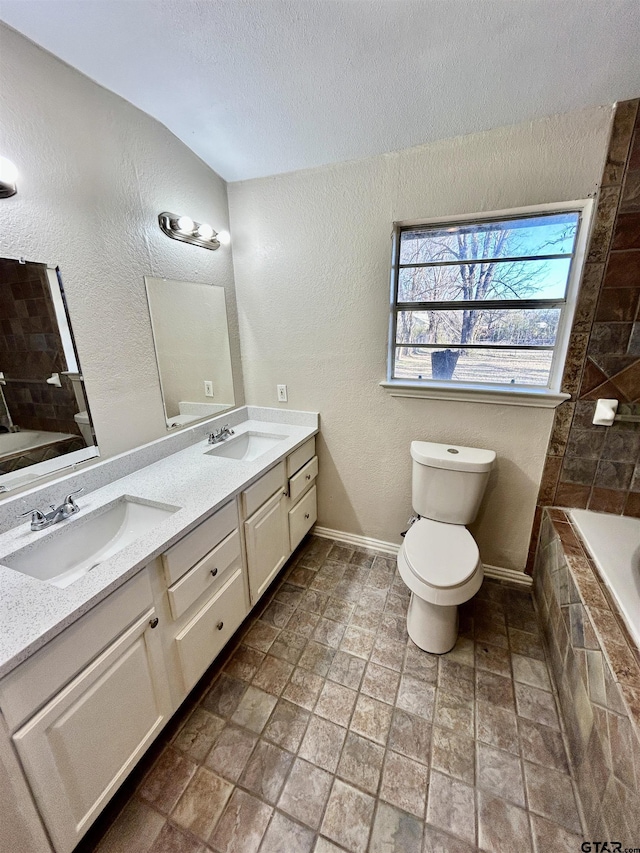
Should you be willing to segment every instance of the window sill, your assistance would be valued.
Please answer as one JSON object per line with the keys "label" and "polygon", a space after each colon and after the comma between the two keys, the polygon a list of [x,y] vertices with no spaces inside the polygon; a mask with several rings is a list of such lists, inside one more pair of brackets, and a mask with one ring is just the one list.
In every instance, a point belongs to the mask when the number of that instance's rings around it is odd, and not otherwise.
{"label": "window sill", "polygon": [[553,409],[571,397],[568,393],[537,389],[507,389],[497,386],[475,386],[459,384],[453,385],[430,385],[400,380],[391,380],[378,383],[392,396],[399,397],[419,398],[516,406]]}

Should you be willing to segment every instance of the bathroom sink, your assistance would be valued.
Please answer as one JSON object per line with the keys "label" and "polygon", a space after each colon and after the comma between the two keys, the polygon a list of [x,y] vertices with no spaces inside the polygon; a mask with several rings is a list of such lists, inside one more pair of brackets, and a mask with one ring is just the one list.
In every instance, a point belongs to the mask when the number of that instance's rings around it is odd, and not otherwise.
{"label": "bathroom sink", "polygon": [[207,451],[207,455],[212,455],[244,461],[253,461],[274,447],[289,436],[249,431],[234,438],[228,439],[215,446],[211,450]]}
{"label": "bathroom sink", "polygon": [[67,587],[171,516],[178,508],[124,496],[84,516],[78,515],[73,520],[56,525],[40,540],[2,559],[2,563],[12,569],[60,588]]}

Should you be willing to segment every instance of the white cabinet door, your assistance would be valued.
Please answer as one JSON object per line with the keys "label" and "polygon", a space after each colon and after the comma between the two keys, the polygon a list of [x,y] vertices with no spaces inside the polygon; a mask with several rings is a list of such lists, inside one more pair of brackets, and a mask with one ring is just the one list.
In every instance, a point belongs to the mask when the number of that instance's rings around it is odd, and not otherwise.
{"label": "white cabinet door", "polygon": [[284,564],[289,556],[288,522],[286,508],[286,494],[278,493],[268,501],[244,523],[251,602],[253,606],[259,599],[273,578]]}
{"label": "white cabinet door", "polygon": [[171,711],[158,634],[151,627],[155,621],[155,610],[149,610],[12,737],[45,823],[58,853],[70,853],[156,735]]}

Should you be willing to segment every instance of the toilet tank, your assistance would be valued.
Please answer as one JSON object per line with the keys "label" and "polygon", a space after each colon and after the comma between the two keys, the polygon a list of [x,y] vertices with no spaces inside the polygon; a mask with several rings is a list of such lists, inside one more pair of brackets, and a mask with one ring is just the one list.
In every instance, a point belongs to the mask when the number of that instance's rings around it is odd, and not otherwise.
{"label": "toilet tank", "polygon": [[495,451],[414,440],[411,444],[411,455],[413,460],[412,483],[412,505],[416,513],[423,517],[447,523],[465,525],[474,521],[481,503],[491,469],[496,457]]}

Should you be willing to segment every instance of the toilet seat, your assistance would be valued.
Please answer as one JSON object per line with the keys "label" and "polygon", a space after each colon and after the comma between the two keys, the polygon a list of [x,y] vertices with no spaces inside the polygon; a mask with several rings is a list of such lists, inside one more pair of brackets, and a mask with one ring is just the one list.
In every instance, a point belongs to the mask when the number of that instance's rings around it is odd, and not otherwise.
{"label": "toilet seat", "polygon": [[425,518],[421,518],[411,526],[406,535],[402,549],[407,566],[417,579],[428,586],[437,589],[453,589],[466,583],[478,569],[479,559],[479,552],[476,542],[465,526],[440,522]]}

